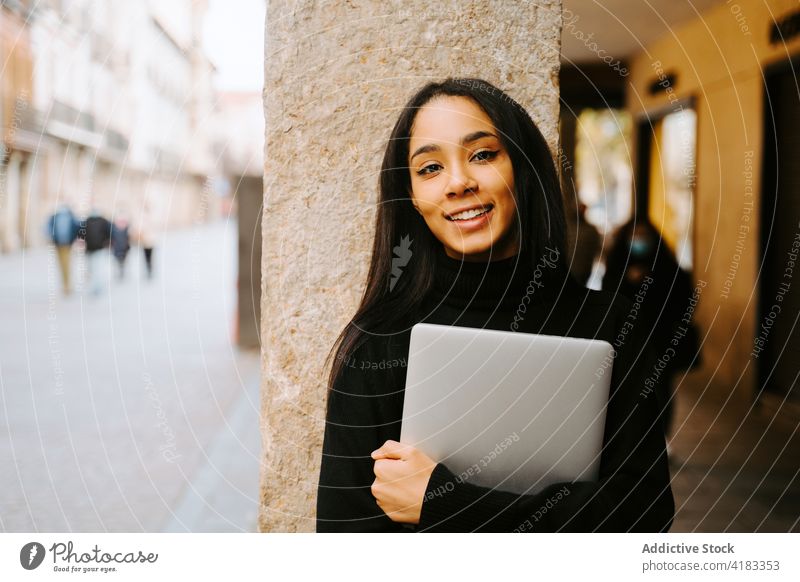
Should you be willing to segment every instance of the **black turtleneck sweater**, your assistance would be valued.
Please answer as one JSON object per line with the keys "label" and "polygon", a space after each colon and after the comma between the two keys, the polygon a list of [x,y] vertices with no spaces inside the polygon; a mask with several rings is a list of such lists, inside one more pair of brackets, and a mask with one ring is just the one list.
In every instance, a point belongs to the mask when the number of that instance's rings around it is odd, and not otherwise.
{"label": "black turtleneck sweater", "polygon": [[605,340],[615,347],[599,482],[557,483],[534,495],[520,495],[474,485],[454,474],[442,463],[437,464],[430,478],[423,501],[420,524],[413,526],[395,523],[378,507],[370,489],[375,477],[370,453],[389,439],[399,441],[410,329],[391,335],[371,335],[348,359],[329,396],[317,504],[317,531],[395,532],[400,531],[494,532],[613,531],[666,531],[671,526],[674,510],[664,439],[654,395],[645,384],[654,363],[646,342],[648,330],[636,325],[636,307],[624,298],[579,287],[568,278],[560,280],[546,253],[533,270],[523,255],[486,263],[470,263],[451,259],[441,252],[436,259],[434,286],[411,321]]}

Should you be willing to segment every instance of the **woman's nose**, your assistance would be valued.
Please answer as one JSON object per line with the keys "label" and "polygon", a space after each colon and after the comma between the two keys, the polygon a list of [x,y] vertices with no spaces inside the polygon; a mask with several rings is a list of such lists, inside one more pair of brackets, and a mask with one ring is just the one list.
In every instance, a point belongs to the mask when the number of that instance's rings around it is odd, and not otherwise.
{"label": "woman's nose", "polygon": [[460,196],[466,193],[473,193],[477,188],[477,183],[465,167],[457,165],[451,167],[447,186],[446,195],[449,197]]}

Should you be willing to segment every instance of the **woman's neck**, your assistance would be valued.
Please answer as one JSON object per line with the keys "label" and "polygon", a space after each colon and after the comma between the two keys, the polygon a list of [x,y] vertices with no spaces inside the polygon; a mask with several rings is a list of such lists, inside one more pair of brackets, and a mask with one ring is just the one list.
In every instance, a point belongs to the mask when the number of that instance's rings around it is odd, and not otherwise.
{"label": "woman's neck", "polygon": [[445,303],[460,308],[495,309],[499,306],[517,304],[521,301],[534,274],[530,257],[527,253],[517,254],[491,261],[468,261],[449,257],[442,247],[435,256],[434,282],[428,298],[437,303]]}

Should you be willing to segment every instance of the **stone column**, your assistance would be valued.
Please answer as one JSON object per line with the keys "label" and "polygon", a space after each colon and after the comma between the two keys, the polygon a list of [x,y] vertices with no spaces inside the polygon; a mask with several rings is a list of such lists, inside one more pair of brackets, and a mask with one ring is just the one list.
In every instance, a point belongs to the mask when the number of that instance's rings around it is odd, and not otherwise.
{"label": "stone column", "polygon": [[505,2],[501,0],[463,0],[444,2],[367,0],[307,1],[269,0],[267,14],[264,106],[266,122],[262,279],[262,407],[263,461],[259,526],[262,531],[314,531],[316,492],[323,434],[327,371],[322,365],[334,340],[353,313],[362,292],[370,251],[380,159],[391,129],[404,102],[425,82],[452,76],[479,76],[501,87],[526,107],[556,151],[559,107],[558,80],[562,0]]}

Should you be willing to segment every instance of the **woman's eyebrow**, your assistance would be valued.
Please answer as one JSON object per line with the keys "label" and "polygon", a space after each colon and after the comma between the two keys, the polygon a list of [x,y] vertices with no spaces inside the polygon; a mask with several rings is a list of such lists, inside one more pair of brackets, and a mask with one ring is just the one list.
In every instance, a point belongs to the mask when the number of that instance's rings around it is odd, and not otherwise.
{"label": "woman's eyebrow", "polygon": [[[460,139],[460,143],[462,146],[478,140],[485,137],[489,137],[498,138],[494,133],[481,130],[466,135]],[[440,151],[441,148],[437,145],[433,144],[425,144],[414,151],[409,160],[411,160],[418,155],[431,152]]]}

